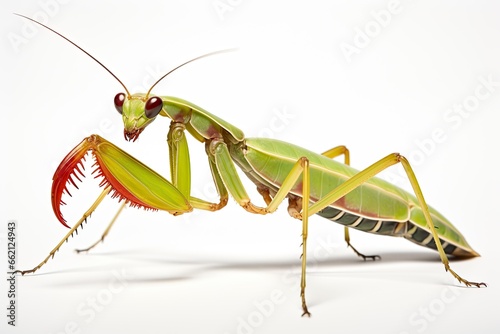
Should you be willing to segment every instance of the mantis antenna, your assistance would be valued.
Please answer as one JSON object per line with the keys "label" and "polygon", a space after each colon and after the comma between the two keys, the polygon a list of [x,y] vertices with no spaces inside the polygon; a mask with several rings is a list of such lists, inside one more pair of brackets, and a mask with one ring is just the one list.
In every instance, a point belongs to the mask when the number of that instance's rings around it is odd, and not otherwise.
{"label": "mantis antenna", "polygon": [[47,29],[58,35],[79,49],[91,58],[100,65],[116,79],[124,88],[126,92],[129,97],[131,96],[130,92],[128,90],[121,80],[110,70],[103,64],[97,59],[85,50],[75,43],[60,33],[49,27],[29,17],[19,14],[15,13],[13,14],[22,17],[31,21]]}
{"label": "mantis antenna", "polygon": [[147,99],[150,93],[155,86],[163,79],[167,76],[181,67],[197,60],[214,55],[223,53],[228,52],[232,52],[237,50],[237,48],[230,48],[232,49],[227,49],[216,51],[199,56],[187,61],[186,62],[179,65],[173,69],[168,72],[157,80],[150,88],[146,94],[146,99]]}
{"label": "mantis antenna", "polygon": [[[109,73],[122,85],[129,98],[132,96],[129,91],[122,81],[110,70],[102,63],[88,52],[65,36],[51,28],[31,18],[21,14],[14,13],[14,15],[20,16],[33,22],[51,31],[64,39],[79,49],[105,69]],[[231,52],[237,50],[236,48],[221,50],[205,54],[184,62],[168,72],[159,79],[151,86],[146,95],[146,99],[147,99],[151,91],[160,81],[173,72],[181,67],[199,59],[218,54],[227,52]]]}

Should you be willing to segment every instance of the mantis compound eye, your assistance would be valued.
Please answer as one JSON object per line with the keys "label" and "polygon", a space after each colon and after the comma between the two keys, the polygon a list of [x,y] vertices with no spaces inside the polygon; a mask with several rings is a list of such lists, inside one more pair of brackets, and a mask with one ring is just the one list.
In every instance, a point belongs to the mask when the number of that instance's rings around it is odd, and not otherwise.
{"label": "mantis compound eye", "polygon": [[154,97],[149,98],[146,103],[145,106],[145,115],[150,119],[154,118],[155,117],[159,114],[163,107],[163,102],[161,98],[152,96]]}
{"label": "mantis compound eye", "polygon": [[125,99],[125,94],[123,93],[119,93],[115,96],[114,100],[114,104],[117,111],[121,114],[123,113],[123,106]]}

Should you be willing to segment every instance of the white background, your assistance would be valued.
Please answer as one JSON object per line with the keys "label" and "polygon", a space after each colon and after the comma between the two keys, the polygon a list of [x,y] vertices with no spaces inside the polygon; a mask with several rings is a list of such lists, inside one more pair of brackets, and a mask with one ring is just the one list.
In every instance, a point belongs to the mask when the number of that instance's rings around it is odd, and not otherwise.
{"label": "white background", "polygon": [[[288,216],[284,206],[268,217],[250,215],[231,201],[223,211],[214,213],[197,212],[179,217],[127,208],[104,244],[86,255],[72,252],[97,240],[119,205],[112,199],[105,200],[79,234],[62,247],[58,255],[35,275],[17,278],[17,328],[7,327],[4,306],[0,324],[3,333],[279,333],[442,333],[499,332],[498,308],[499,162],[498,158],[500,90],[500,35],[499,6],[493,1],[324,1],[201,0],[197,1],[116,1],[43,0],[2,2],[2,170],[3,203],[1,210],[2,227],[10,218],[18,221],[18,269],[29,269],[43,259],[66,232],[53,215],[50,203],[51,178],[56,167],[69,150],[91,133],[99,133],[168,177],[167,119],[157,119],[135,143],[124,142],[121,121],[111,102],[122,87],[97,64],[61,38],[41,28],[29,29],[27,21],[11,14],[16,12],[40,19],[47,18],[49,25],[78,43],[114,71],[132,91],[144,90],[167,70],[200,54],[236,46],[240,51],[204,59],[179,70],[155,88],[155,94],[181,97],[201,106],[244,130],[246,136],[272,136],[320,152],[337,145],[346,144],[352,152],[352,164],[360,169],[395,150],[405,154],[413,164],[427,200],[453,222],[482,257],[466,261],[451,261],[452,268],[467,279],[489,282],[488,289],[463,288],[444,270],[437,254],[401,239],[352,232],[352,241],[362,252],[380,254],[383,261],[364,263],[345,247],[342,228],[317,216],[310,219],[308,297],[311,319],[301,318],[298,279],[301,224]],[[192,140],[193,195],[214,199],[203,146]],[[100,193],[87,167],[87,179],[62,211],[72,225]],[[407,189],[400,167],[394,167],[382,176]],[[6,306],[7,280],[1,279],[2,304]],[[452,108],[465,103],[469,110],[459,117]],[[6,227],[1,228],[2,254],[6,254]],[[246,183],[254,202],[261,203],[251,184]],[[494,84],[488,89],[480,82],[489,78]]]}

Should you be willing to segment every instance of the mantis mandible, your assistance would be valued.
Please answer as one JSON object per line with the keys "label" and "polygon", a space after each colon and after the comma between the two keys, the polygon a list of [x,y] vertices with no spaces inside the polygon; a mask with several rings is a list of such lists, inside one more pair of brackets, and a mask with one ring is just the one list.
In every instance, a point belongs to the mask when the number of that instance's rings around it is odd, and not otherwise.
{"label": "mantis mandible", "polygon": [[[427,205],[416,177],[407,159],[398,153],[390,154],[359,172],[350,166],[350,152],[345,146],[335,147],[321,154],[275,139],[246,138],[241,130],[220,118],[189,102],[176,97],[151,95],[153,88],[170,73],[195,60],[227,50],[207,54],[185,62],[159,78],[146,93],[131,94],[124,84],[103,64],[72,41],[47,26],[28,17],[16,14],[34,22],[62,37],[89,56],[113,76],[125,90],[114,97],[114,104],[124,123],[124,136],[127,141],[136,141],[144,129],[160,116],[170,119],[168,137],[171,182],[110,142],[97,135],[87,137],[67,154],[54,174],[52,188],[52,206],[57,219],[65,226],[69,228],[61,212],[62,196],[69,193],[68,184],[76,186],[83,176],[82,161],[90,150],[95,161],[96,177],[102,177],[100,185],[104,189],[96,200],[43,261],[31,270],[17,271],[22,274],[33,273],[39,269],[58,251],[61,246],[86,220],[108,194],[123,203],[98,242],[81,251],[88,251],[105,238],[125,205],[154,210],[164,210],[176,216],[194,210],[216,211],[225,207],[230,195],[245,210],[254,214],[269,214],[275,212],[284,199],[288,199],[288,214],[302,222],[302,242],[300,295],[303,315],[310,316],[305,297],[306,285],[307,244],[309,217],[315,214],[344,225],[345,242],[362,259],[380,259],[378,255],[364,255],[350,244],[349,228],[385,235],[403,237],[419,245],[437,250],[444,267],[460,282],[468,286],[482,287],[487,284],[468,281],[451,269],[447,256],[466,257],[480,256],[469,245],[461,233],[440,213]],[[214,203],[191,196],[191,171],[186,132],[205,145],[209,165],[220,202]],[[376,177],[378,173],[396,164],[402,164],[413,190],[414,195]],[[254,183],[266,206],[256,206],[250,199],[236,170],[236,165]],[[344,156],[344,164],[332,159]]]}

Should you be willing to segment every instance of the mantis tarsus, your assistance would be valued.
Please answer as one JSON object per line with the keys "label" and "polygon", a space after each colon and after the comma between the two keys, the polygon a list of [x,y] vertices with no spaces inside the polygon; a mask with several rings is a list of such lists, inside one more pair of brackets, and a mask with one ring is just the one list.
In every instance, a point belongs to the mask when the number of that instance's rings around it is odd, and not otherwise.
{"label": "mantis tarsus", "polygon": [[[105,69],[121,84],[126,92],[115,95],[114,104],[124,122],[124,138],[129,141],[136,141],[144,129],[160,115],[171,120],[168,136],[171,182],[113,144],[97,135],[88,136],[64,158],[54,174],[52,189],[52,206],[58,220],[68,228],[60,210],[63,194],[69,193],[67,186],[80,181],[82,161],[90,150],[95,160],[97,176],[102,178],[101,185],[104,189],[97,199],[61,241],[40,264],[30,270],[18,271],[23,274],[35,272],[43,266],[98,206],[106,195],[111,194],[122,202],[119,210],[99,241],[83,251],[88,251],[105,238],[125,204],[141,208],[166,211],[174,215],[186,213],[196,209],[214,211],[224,208],[230,195],[248,212],[256,214],[272,214],[284,199],[288,198],[288,211],[291,216],[302,221],[302,245],[301,298],[303,315],[310,315],[305,299],[307,251],[308,220],[311,215],[317,214],[345,226],[345,242],[363,259],[380,259],[377,255],[365,256],[351,245],[348,228],[354,228],[373,233],[403,237],[417,244],[437,250],[445,267],[458,281],[468,286],[487,286],[464,279],[451,269],[446,254],[461,257],[472,257],[480,255],[472,249],[458,230],[437,211],[427,205],[415,175],[407,159],[398,153],[388,155],[360,172],[351,168],[349,150],[343,146],[335,147],[321,154],[315,153],[294,145],[273,139],[245,138],[241,130],[218,117],[187,101],[175,97],[151,95],[152,89],[171,72],[193,61],[217,52],[198,57],[180,65],[157,80],[146,93],[131,94],[123,83],[102,63],[70,40],[47,26],[27,17],[17,14],[50,30],[80,49]],[[188,145],[185,136],[186,132],[205,145],[209,165],[220,202],[214,203],[191,196],[191,170]],[[374,176],[396,163],[402,165],[411,184],[415,196]],[[266,205],[262,207],[252,203],[239,177],[235,166],[239,167],[256,186]],[[344,164],[332,159],[340,156],[344,156]]]}

